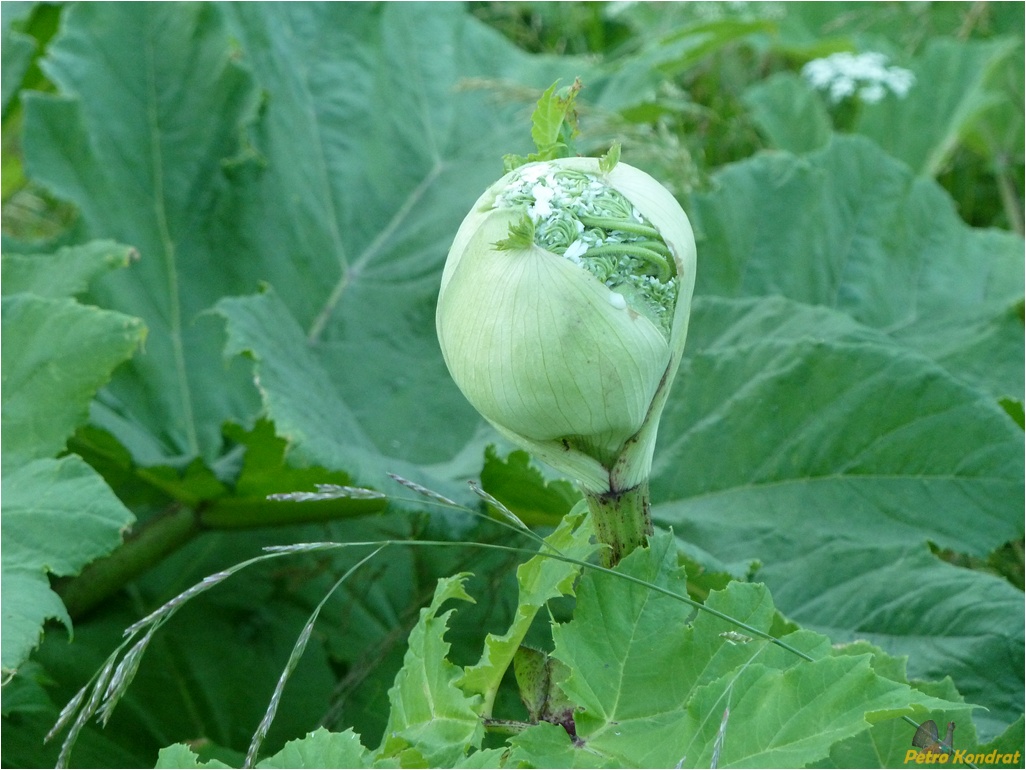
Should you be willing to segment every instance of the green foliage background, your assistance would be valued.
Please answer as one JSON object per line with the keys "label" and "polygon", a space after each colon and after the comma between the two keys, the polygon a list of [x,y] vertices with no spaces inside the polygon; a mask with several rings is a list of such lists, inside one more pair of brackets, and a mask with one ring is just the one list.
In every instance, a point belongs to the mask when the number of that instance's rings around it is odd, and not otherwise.
{"label": "green foliage background", "polygon": [[[911,743],[900,713],[957,721],[956,746],[1023,747],[1023,4],[591,4],[3,4],[3,765],[53,765],[59,747],[41,742],[62,707],[119,645],[122,630],[203,577],[278,545],[305,541],[440,540],[464,545],[391,549],[356,572],[326,603],[263,748],[269,766],[348,766],[380,761],[475,764],[710,766],[727,678],[735,696],[721,765],[892,766]],[[465,480],[477,479],[530,525],[549,533],[577,499],[570,485],[548,478],[488,429],[451,383],[434,340],[434,303],[446,250],[467,208],[500,173],[503,153],[529,151],[531,105],[548,84],[580,76],[581,150],[594,154],[620,140],[625,161],[648,170],[680,197],[698,236],[699,274],[688,349],[661,427],[651,492],[660,538],[623,569],[795,641],[816,660],[803,666],[780,650],[731,653],[703,614],[607,576],[586,575],[574,598],[565,584],[575,573],[516,579],[521,556],[471,547],[470,542],[530,546],[530,541],[465,513],[433,507],[387,479],[395,472],[478,510]],[[154,639],[127,695],[107,726],[85,728],[72,758],[79,766],[153,766],[161,747],[163,767],[214,759],[238,765],[306,617],[366,549],[298,554],[250,569],[189,603]],[[549,647],[547,615],[555,621],[553,655],[572,672],[562,691],[588,714],[577,725],[595,753],[580,751],[561,728],[542,722],[511,741],[481,744],[472,684],[493,676],[481,645],[501,657],[510,622],[521,622],[529,643]],[[908,98],[832,105],[799,76],[804,62],[837,51],[881,51],[917,76]],[[387,500],[267,501],[268,493],[311,489],[315,483],[358,484],[387,492]],[[423,674],[444,696],[457,737],[440,737],[414,683]],[[682,638],[616,652],[605,645],[640,629],[680,628]],[[866,707],[819,710],[781,695],[815,686],[845,704],[858,692]],[[495,716],[526,719],[510,675],[495,694]],[[630,675],[604,682],[595,675],[614,652]],[[690,678],[707,650],[709,680]],[[791,715],[793,736],[772,722]],[[666,667],[637,666],[663,654]]]}

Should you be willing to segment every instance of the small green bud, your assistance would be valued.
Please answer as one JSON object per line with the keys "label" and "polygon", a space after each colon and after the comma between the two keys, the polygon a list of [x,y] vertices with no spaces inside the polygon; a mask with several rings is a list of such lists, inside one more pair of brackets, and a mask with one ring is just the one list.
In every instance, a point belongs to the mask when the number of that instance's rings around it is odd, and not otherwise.
{"label": "small green bud", "polygon": [[441,350],[453,378],[469,401],[500,433],[579,482],[586,491],[601,492],[630,489],[648,479],[659,418],[683,351],[695,278],[696,249],[688,218],[672,195],[650,176],[613,158],[566,158],[523,165],[507,174],[483,194],[459,228],[443,272],[436,322]]}

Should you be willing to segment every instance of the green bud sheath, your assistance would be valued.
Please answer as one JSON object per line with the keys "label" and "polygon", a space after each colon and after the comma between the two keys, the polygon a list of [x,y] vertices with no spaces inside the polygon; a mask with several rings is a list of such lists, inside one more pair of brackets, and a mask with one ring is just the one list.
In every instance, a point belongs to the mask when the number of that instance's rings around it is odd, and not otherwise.
{"label": "green bud sheath", "polygon": [[621,163],[605,174],[595,158],[572,158],[527,165],[504,176],[480,198],[457,232],[443,274],[436,319],[440,348],[454,380],[471,403],[500,433],[579,482],[586,493],[601,494],[631,489],[648,481],[658,421],[683,349],[695,276],[695,244],[688,218],[672,195],[646,173]]}
{"label": "green bud sheath", "polygon": [[574,264],[537,247],[520,250],[494,250],[491,245],[503,237],[517,216],[505,209],[489,212],[468,242],[466,264],[451,276],[440,311],[452,321],[444,324],[443,345],[452,375],[474,406],[489,420],[507,430],[535,441],[557,441],[564,437],[587,437],[609,458],[641,427],[669,357],[668,340],[647,318],[611,304],[609,289]]}

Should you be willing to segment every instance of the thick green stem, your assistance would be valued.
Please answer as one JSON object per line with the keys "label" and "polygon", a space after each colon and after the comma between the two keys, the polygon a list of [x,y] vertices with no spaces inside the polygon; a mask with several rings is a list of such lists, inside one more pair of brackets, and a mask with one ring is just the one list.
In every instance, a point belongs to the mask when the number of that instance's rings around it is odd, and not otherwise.
{"label": "thick green stem", "polygon": [[203,531],[247,529],[282,526],[335,520],[340,518],[367,515],[384,510],[388,500],[379,498],[361,499],[337,499],[305,502],[299,505],[293,502],[268,500],[264,498],[221,498],[195,507],[178,504],[137,526],[120,547],[107,556],[92,562],[78,576],[57,580],[54,587],[74,621],[78,619],[134,579],[180,548]]}
{"label": "thick green stem", "polygon": [[632,488],[620,491],[610,491],[599,494],[586,492],[585,496],[591,513],[594,527],[599,540],[611,547],[603,554],[603,565],[609,567],[615,566],[625,556],[637,548],[647,546],[647,537],[653,533],[647,480]]}
{"label": "thick green stem", "polygon": [[127,582],[148,569],[191,539],[201,531],[201,526],[195,511],[186,507],[175,507],[147,522],[126,538],[125,543],[111,554],[90,564],[75,578],[58,581],[55,587],[72,618],[77,619],[122,587]]}

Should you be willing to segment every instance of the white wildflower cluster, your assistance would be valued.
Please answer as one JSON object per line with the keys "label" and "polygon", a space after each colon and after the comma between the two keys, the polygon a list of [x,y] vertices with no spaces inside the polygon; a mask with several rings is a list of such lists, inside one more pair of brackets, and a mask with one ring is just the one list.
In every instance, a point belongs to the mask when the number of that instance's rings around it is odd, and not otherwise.
{"label": "white wildflower cluster", "polygon": [[668,332],[678,291],[674,259],[658,231],[624,196],[597,177],[580,171],[557,169],[542,161],[521,167],[495,201],[494,208],[513,208],[525,210],[534,226],[534,242],[544,249],[562,256],[593,274],[611,290],[610,302],[617,308],[635,307],[638,301],[644,304],[637,308]]}
{"label": "white wildflower cluster", "polygon": [[900,67],[887,65],[887,58],[883,53],[869,52],[858,54],[842,52],[808,62],[802,69],[802,75],[814,88],[826,91],[831,102],[836,103],[856,95],[865,103],[876,103],[884,98],[888,90],[902,99],[914,84],[916,76],[910,71]]}

